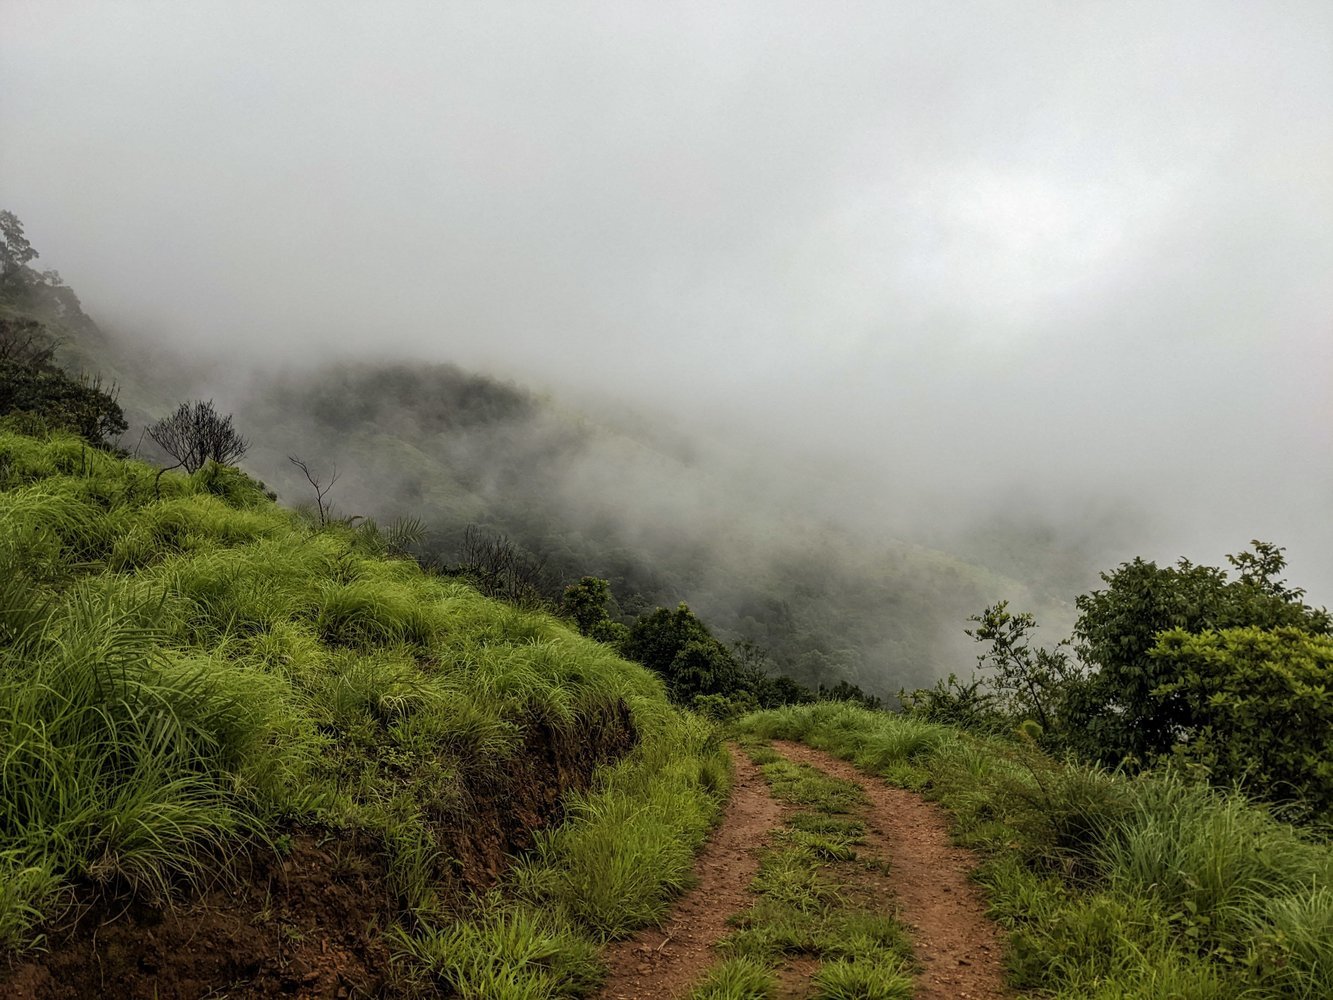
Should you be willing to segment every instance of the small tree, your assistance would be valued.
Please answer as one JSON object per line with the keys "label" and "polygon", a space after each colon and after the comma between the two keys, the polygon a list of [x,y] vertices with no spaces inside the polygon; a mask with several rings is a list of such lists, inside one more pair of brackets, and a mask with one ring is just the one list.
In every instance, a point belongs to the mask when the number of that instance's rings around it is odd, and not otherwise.
{"label": "small tree", "polygon": [[327,495],[336,483],[339,476],[336,463],[332,468],[329,480],[325,484],[314,475],[305,461],[296,456],[289,456],[289,461],[301,471],[314,490],[316,495],[317,511],[321,528],[327,525],[332,504],[325,501]]}
{"label": "small tree", "polygon": [[182,402],[171,415],[156,422],[148,428],[149,436],[192,475],[210,461],[223,465],[233,464],[247,453],[248,443],[234,428],[231,415],[221,416],[210,401]]}
{"label": "small tree", "polygon": [[1025,716],[1033,716],[1046,733],[1052,730],[1059,701],[1075,674],[1063,650],[1034,649],[1029,643],[1029,635],[1037,626],[1034,616],[1029,612],[1009,613],[1007,601],[999,601],[996,605],[987,607],[982,614],[969,617],[978,627],[964,631],[979,643],[989,644],[989,650],[977,656],[979,665],[992,668],[994,672],[989,679],[990,685],[1010,708]]}
{"label": "small tree", "polygon": [[0,211],[0,289],[7,290],[14,287],[22,287],[34,273],[29,263],[39,255],[24,234],[23,225],[11,211]]}
{"label": "small tree", "polygon": [[561,613],[572,620],[582,635],[592,635],[597,626],[610,618],[606,608],[611,595],[610,586],[607,580],[590,576],[583,576],[577,583],[568,585],[563,592],[561,603]]}

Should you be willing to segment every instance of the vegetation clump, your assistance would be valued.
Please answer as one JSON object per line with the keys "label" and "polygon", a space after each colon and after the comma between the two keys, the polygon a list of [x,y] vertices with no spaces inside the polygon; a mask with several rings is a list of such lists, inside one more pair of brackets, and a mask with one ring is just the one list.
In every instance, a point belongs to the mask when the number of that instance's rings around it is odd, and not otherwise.
{"label": "vegetation clump", "polygon": [[1084,760],[1131,771],[1166,764],[1185,766],[1222,788],[1236,787],[1280,807],[1287,818],[1316,825],[1333,821],[1333,771],[1328,742],[1333,718],[1333,622],[1327,610],[1303,603],[1304,592],[1279,578],[1286,562],[1278,546],[1255,540],[1250,551],[1228,557],[1236,578],[1219,569],[1182,561],[1165,569],[1138,558],[1103,576],[1107,587],[1079,597],[1074,636],[1049,650],[1032,646],[1033,615],[1010,612],[1005,602],[986,608],[969,634],[986,647],[978,659],[986,673],[965,683],[952,675],[929,688],[902,695],[907,710],[918,717],[998,736],[1023,724],[1029,736],[1051,750],[1072,753]]}

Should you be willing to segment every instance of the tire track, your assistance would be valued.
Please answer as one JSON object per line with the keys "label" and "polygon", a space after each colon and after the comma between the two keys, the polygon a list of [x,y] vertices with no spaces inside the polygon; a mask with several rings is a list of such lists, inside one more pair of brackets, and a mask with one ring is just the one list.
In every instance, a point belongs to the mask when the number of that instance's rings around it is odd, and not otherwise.
{"label": "tire track", "polygon": [[727,919],[751,906],[754,897],[748,888],[757,871],[759,849],[768,842],[769,834],[782,824],[786,810],[772,797],[759,768],[733,746],[729,746],[735,774],[731,796],[720,824],[702,850],[693,869],[697,884],[676,903],[662,927],[647,929],[626,940],[608,945],[602,956],[609,969],[607,985],[598,996],[603,1000],[650,1000],[683,996],[717,960],[712,948],[729,930]]}
{"label": "tire track", "polygon": [[897,899],[900,920],[910,929],[915,956],[922,967],[914,1000],[1004,1000],[1014,995],[1005,988],[1000,931],[988,917],[981,891],[968,877],[978,867],[975,854],[950,842],[945,811],[916,794],[867,776],[849,763],[799,743],[773,741],[774,749],[793,762],[811,765],[831,775],[861,785],[869,799],[867,845],[890,861],[889,882]]}

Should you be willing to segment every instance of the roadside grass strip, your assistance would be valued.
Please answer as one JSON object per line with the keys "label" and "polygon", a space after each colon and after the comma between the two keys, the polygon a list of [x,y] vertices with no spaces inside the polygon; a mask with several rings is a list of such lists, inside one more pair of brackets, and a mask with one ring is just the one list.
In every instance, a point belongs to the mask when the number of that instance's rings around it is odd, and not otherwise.
{"label": "roadside grass strip", "polygon": [[863,770],[936,799],[953,815],[955,840],[980,852],[985,859],[977,876],[988,897],[991,915],[1010,932],[1006,956],[1011,986],[1056,998],[1108,1000],[1155,997],[1189,1000],[1326,1000],[1333,995],[1333,851],[1326,839],[1278,821],[1261,805],[1161,770],[1130,779],[1101,769],[1053,760],[1019,738],[1008,742],[847,704],[829,703],[753,713],[736,726],[750,738],[796,740],[851,761]]}
{"label": "roadside grass strip", "polygon": [[765,852],[752,887],[759,897],[754,906],[732,919],[736,929],[716,946],[722,959],[690,994],[691,1000],[760,1000],[777,996],[781,968],[793,957],[819,962],[812,980],[814,1000],[906,1000],[912,995],[912,958],[905,930],[888,911],[882,879],[886,868],[884,860],[862,856],[866,830],[859,813],[866,801],[858,785],[829,777],[815,768],[786,761],[763,742],[746,741],[742,747],[761,770],[776,798],[798,808],[773,836],[773,847]]}
{"label": "roadside grass strip", "polygon": [[653,705],[662,716],[628,757],[602,771],[591,791],[570,797],[565,824],[539,834],[534,849],[514,867],[500,886],[476,901],[472,913],[462,919],[429,920],[416,932],[398,934],[400,953],[423,992],[440,986],[466,1000],[555,1000],[588,996],[605,978],[598,946],[663,917],[675,896],[690,886],[693,859],[720,812],[731,784],[725,750],[715,728],[704,718]]}

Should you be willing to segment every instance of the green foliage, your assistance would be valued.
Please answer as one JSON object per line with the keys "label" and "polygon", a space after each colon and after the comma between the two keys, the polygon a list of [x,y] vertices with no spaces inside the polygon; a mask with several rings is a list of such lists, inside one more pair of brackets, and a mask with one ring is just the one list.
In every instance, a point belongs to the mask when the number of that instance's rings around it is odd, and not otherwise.
{"label": "green foliage", "polygon": [[735,694],[742,685],[740,671],[727,648],[715,639],[706,627],[682,602],[674,611],[662,608],[640,617],[631,627],[624,649],[625,655],[651,669],[663,677],[674,700],[687,703],[697,694]]}
{"label": "green foliage", "polygon": [[704,979],[689,995],[689,1000],[769,1000],[776,994],[777,982],[771,971],[761,962],[742,956],[725,961],[709,970]]}
{"label": "green foliage", "polygon": [[1064,702],[1076,677],[1063,650],[1032,649],[1028,636],[1037,626],[1034,616],[1028,612],[1010,613],[1006,601],[1002,601],[969,618],[978,627],[965,632],[979,643],[989,643],[989,649],[978,656],[979,665],[992,669],[988,681],[1006,712],[1019,718],[1033,718],[1045,731],[1053,730],[1063,714]]}
{"label": "green foliage", "polygon": [[[818,700],[833,701],[854,701],[869,709],[878,709],[882,707],[882,699],[867,693],[858,686],[845,680],[841,680],[830,686],[820,685],[817,694]],[[783,700],[780,704],[794,704],[806,699],[792,697]],[[766,704],[765,707],[777,707],[777,704]]]}
{"label": "green foliage", "polygon": [[20,281],[29,264],[38,254],[24,234],[23,225],[11,211],[0,211],[0,287],[7,287],[11,284]]}
{"label": "green foliage", "polygon": [[469,1000],[539,1000],[583,996],[597,986],[601,978],[594,945],[557,919],[528,909],[507,907],[494,896],[478,917],[414,935],[401,934],[400,941],[406,953],[453,995]]}
{"label": "green foliage", "polygon": [[899,691],[899,699],[906,714],[924,721],[957,727],[979,733],[996,733],[1008,728],[1009,721],[999,708],[997,696],[992,692],[986,678],[973,677],[966,683],[959,680],[956,674],[950,673],[947,677],[941,678],[930,688],[918,689],[912,692]]}
{"label": "green foliage", "polygon": [[592,636],[601,623],[608,621],[609,617],[606,606],[611,597],[610,585],[606,580],[588,576],[584,576],[576,583],[565,588],[561,603],[561,613],[572,620],[582,635]]}
{"label": "green foliage", "polygon": [[662,676],[674,701],[686,705],[698,703],[699,708],[716,718],[729,718],[752,702],[756,707],[768,707],[814,700],[813,692],[785,676],[770,676],[754,662],[752,643],[749,649],[742,643],[739,648],[750,662],[742,662],[696,617],[686,604],[682,603],[673,611],[660,608],[637,619],[618,645],[624,655],[645,665]]}
{"label": "green foliage", "polygon": [[1266,631],[1256,628],[1239,628],[1193,635],[1180,629],[1161,633],[1149,655],[1162,674],[1175,679],[1154,691],[1154,697],[1176,706],[1188,725],[1174,748],[1178,758],[1204,767],[1215,782],[1239,785],[1252,795],[1282,804],[1302,817],[1333,818],[1333,757],[1330,753],[1330,736],[1333,732],[1333,638],[1288,628]]}
{"label": "green foliage", "polygon": [[1180,733],[1198,725],[1188,700],[1175,694],[1175,663],[1171,657],[1153,655],[1160,633],[1176,630],[1193,633],[1233,628],[1297,628],[1317,635],[1330,632],[1329,614],[1300,603],[1301,592],[1274,581],[1284,564],[1280,548],[1255,541],[1255,552],[1229,558],[1241,572],[1240,580],[1228,581],[1221,568],[1195,565],[1183,559],[1175,566],[1162,568],[1138,558],[1102,576],[1108,587],[1077,598],[1080,615],[1075,627],[1078,654],[1093,671],[1071,696],[1066,731],[1071,743],[1087,755],[1115,764],[1126,757],[1146,761],[1171,751]]}
{"label": "green foliage", "polygon": [[571,796],[565,808],[570,822],[558,829],[537,833],[534,853],[513,875],[518,895],[537,909],[558,911],[603,940],[619,937],[638,927],[662,919],[672,898],[689,886],[694,856],[717,817],[731,785],[730,776],[717,730],[698,717],[670,716],[662,721],[629,757],[606,770],[593,793]]}
{"label": "green foliage", "polygon": [[80,435],[92,444],[101,447],[109,446],[127,427],[114,386],[104,386],[98,377],[71,375],[53,362],[54,347],[41,325],[33,321],[0,318],[0,416],[20,415],[39,422],[41,429],[66,430]]}
{"label": "green foliage", "polygon": [[861,959],[841,959],[821,967],[814,976],[815,991],[814,996],[818,1000],[910,1000],[914,992],[913,982],[900,960],[892,958]]}

